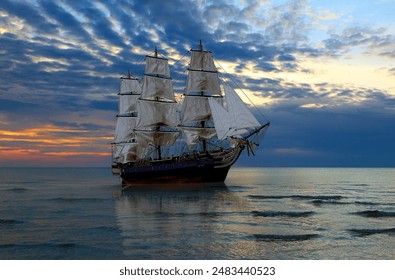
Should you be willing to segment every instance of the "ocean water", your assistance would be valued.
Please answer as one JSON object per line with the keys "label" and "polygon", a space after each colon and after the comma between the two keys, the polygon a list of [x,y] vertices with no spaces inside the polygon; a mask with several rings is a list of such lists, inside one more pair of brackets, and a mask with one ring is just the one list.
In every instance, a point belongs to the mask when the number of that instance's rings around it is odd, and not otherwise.
{"label": "ocean water", "polygon": [[282,260],[307,259],[311,260],[366,259],[380,260],[395,259],[395,169],[365,168],[237,168],[231,169],[225,184],[201,188],[182,189],[178,188],[122,191],[117,177],[113,176],[108,168],[0,168],[0,259],[277,259]]}

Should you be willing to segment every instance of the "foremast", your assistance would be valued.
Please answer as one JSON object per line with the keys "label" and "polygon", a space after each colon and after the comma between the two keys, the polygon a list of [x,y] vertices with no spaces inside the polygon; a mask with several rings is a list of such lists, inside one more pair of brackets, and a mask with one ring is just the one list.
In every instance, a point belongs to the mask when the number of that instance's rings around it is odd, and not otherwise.
{"label": "foremast", "polygon": [[182,115],[180,127],[183,133],[184,139],[190,149],[200,143],[200,151],[207,152],[207,141],[213,138],[216,134],[211,111],[208,100],[211,98],[222,98],[218,74],[211,52],[203,49],[202,43],[200,40],[199,49],[190,49],[191,57],[190,64],[188,70],[188,74],[184,96],[184,101],[182,111]]}

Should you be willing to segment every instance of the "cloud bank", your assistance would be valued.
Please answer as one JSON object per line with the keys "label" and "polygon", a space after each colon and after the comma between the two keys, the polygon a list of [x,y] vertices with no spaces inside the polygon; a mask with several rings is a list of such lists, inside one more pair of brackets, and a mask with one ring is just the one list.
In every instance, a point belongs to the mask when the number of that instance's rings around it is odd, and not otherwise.
{"label": "cloud bank", "polygon": [[[365,24],[355,20],[364,14],[336,13],[336,8],[315,6],[312,1],[191,1],[177,0],[164,2],[152,0],[142,1],[45,1],[2,0],[0,9],[0,166],[17,165],[41,166],[52,165],[104,166],[110,164],[110,145],[113,135],[117,105],[118,78],[130,69],[135,76],[142,75],[144,55],[151,53],[155,46],[174,64],[202,39],[206,47],[212,51],[220,66],[226,69],[272,123],[262,148],[255,158],[242,158],[241,164],[275,166],[395,166],[395,160],[387,155],[395,154],[394,142],[395,104],[394,61],[395,27],[384,23]],[[178,77],[183,71],[178,65],[172,68],[173,77]],[[371,11],[381,14],[379,3]]]}

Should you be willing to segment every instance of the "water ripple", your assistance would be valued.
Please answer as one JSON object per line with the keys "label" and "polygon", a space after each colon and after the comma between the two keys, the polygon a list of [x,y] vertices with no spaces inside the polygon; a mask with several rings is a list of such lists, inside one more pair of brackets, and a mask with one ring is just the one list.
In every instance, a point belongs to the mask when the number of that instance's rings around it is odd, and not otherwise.
{"label": "water ripple", "polygon": [[395,228],[389,228],[385,229],[349,229],[348,231],[358,236],[367,236],[377,234],[383,234],[394,235],[395,233]]}
{"label": "water ripple", "polygon": [[389,217],[395,217],[395,212],[390,212],[375,210],[366,210],[368,211],[363,211],[350,213],[350,214],[357,215],[370,218],[374,218]]}
{"label": "water ripple", "polygon": [[307,217],[312,215],[316,213],[314,211],[296,212],[288,212],[264,211],[253,211],[251,212],[254,216],[271,217],[283,216],[288,217]]}
{"label": "water ripple", "polygon": [[10,219],[1,219],[0,217],[0,226],[3,225],[14,225],[19,223],[23,223],[21,221]]}
{"label": "water ripple", "polygon": [[254,234],[254,238],[255,237],[257,241],[303,241],[308,240],[319,237],[319,234],[310,234],[290,235],[283,235],[263,234]]}
{"label": "water ripple", "polygon": [[330,195],[326,196],[318,195],[317,196],[311,195],[284,195],[286,196],[278,195],[268,195],[270,196],[262,195],[250,195],[247,197],[258,199],[284,199],[288,198],[302,200],[339,200],[343,198],[342,196],[338,195]]}

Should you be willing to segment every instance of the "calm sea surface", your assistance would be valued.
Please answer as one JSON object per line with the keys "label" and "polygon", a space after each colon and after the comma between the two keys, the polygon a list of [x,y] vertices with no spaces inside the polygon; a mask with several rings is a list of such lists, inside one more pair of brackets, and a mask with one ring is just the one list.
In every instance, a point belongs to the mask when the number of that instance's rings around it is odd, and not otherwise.
{"label": "calm sea surface", "polygon": [[0,168],[0,259],[323,259],[395,259],[395,169],[311,168],[264,168],[258,169],[236,168],[231,170],[225,184],[198,190],[140,190],[121,192],[118,178],[113,176],[108,168]]}

